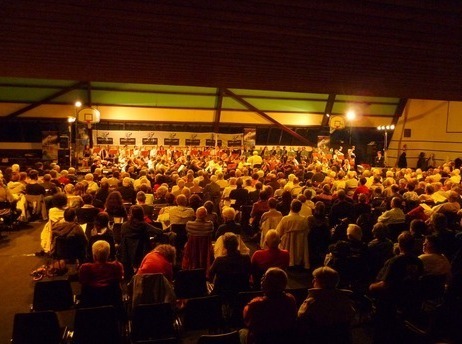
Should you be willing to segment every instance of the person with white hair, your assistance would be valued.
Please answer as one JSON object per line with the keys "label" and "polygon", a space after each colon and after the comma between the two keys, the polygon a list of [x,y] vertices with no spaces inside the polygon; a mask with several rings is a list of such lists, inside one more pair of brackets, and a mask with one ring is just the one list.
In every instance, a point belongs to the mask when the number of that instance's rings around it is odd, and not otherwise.
{"label": "person with white hair", "polygon": [[84,178],[87,184],[86,192],[95,194],[98,190],[99,189],[99,185],[94,181],[94,177],[92,173],[87,173]]}
{"label": "person with white hair", "polygon": [[247,164],[249,164],[252,169],[255,165],[261,166],[261,165],[263,161],[262,157],[259,155],[258,151],[255,150],[250,157],[247,158]]}
{"label": "person with white hair", "polygon": [[288,251],[278,248],[281,240],[279,235],[275,229],[269,229],[264,239],[266,248],[255,251],[251,259],[251,270],[254,288],[260,287],[258,284],[265,271],[272,267],[277,267],[283,270],[288,270],[290,256]]}

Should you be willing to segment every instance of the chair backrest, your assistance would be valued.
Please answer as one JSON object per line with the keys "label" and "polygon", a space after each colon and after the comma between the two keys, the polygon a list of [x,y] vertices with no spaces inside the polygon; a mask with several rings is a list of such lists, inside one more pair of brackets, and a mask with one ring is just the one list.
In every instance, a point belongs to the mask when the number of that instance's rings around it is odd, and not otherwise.
{"label": "chair backrest", "polygon": [[169,303],[158,303],[154,304],[139,304],[133,309],[132,318],[132,325],[131,336],[133,341],[146,340],[155,340],[163,338],[168,338],[177,336],[174,326],[174,315],[172,305]]}
{"label": "chair backrest", "polygon": [[15,344],[28,344],[33,343],[42,344],[57,344],[61,342],[63,334],[59,324],[58,318],[55,312],[51,311],[42,311],[44,312],[19,313],[14,315],[13,332],[11,342]]}
{"label": "chair backrest", "polygon": [[221,328],[223,324],[222,305],[220,296],[208,296],[204,297],[188,299],[185,304],[183,311],[183,327],[185,331],[191,331],[208,329],[209,330],[215,330]]}
{"label": "chair backrest", "polygon": [[82,286],[80,297],[80,301],[79,306],[85,308],[92,307],[96,307],[110,305],[121,308],[123,302],[122,297],[122,293],[121,288],[118,282],[116,282],[104,287],[98,287]]}
{"label": "chair backrest", "polygon": [[67,260],[74,261],[77,259],[79,259],[81,263],[86,257],[86,246],[79,237],[75,236],[69,236],[65,237],[63,236],[59,236],[55,238],[55,244],[53,256],[54,258]]}
{"label": "chair backrest", "polygon": [[102,306],[104,307],[84,308],[77,308],[75,315],[73,343],[77,344],[102,343],[110,343],[121,344],[121,336],[117,317],[117,313],[114,307],[110,306]]}
{"label": "chair backrest", "polygon": [[307,287],[304,287],[300,288],[289,288],[284,291],[294,296],[295,299],[297,304],[297,308],[299,308],[303,302],[304,302],[307,297],[308,293],[308,289]]}
{"label": "chair backrest", "polygon": [[69,310],[74,304],[73,292],[69,280],[51,280],[49,281],[40,281],[35,284],[34,290],[33,303],[32,307],[34,311],[43,311],[47,310],[56,311]]}
{"label": "chair backrest", "polygon": [[445,291],[446,275],[424,275],[420,277],[419,284],[420,294],[423,301],[428,300],[433,300],[441,298],[444,296]]}
{"label": "chair backrest", "polygon": [[198,340],[196,344],[240,344],[240,341],[239,332],[237,331],[227,333],[214,335],[201,335]]}
{"label": "chair backrest", "polygon": [[246,291],[250,290],[249,274],[245,273],[221,273],[216,275],[214,284],[213,293],[225,297],[234,297],[240,292]]}
{"label": "chair backrest", "polygon": [[163,274],[159,273],[152,274],[134,275],[131,281],[132,289],[132,308],[134,309],[137,305],[142,304],[165,303],[174,303],[176,300],[176,296],[172,286]]}
{"label": "chair backrest", "polygon": [[181,270],[177,272],[175,276],[174,287],[175,293],[178,299],[185,299],[205,296],[207,292],[206,278],[206,274],[205,269],[194,269],[190,270]]}

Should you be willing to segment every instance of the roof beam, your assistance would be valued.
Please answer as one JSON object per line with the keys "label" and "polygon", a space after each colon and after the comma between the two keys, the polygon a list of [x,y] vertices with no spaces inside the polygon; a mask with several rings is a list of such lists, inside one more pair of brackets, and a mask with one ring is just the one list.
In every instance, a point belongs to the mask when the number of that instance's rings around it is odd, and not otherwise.
{"label": "roof beam", "polygon": [[406,106],[408,98],[401,98],[398,104],[397,105],[395,112],[395,114],[393,117],[392,124],[395,125],[396,125],[399,119],[402,115]]}
{"label": "roof beam", "polygon": [[219,126],[222,108],[223,98],[223,90],[220,88],[217,89],[217,94],[216,107],[214,119],[214,133],[218,133],[219,131]]}
{"label": "roof beam", "polygon": [[224,93],[233,98],[240,103],[249,109],[255,112],[284,131],[285,131],[302,142],[307,145],[311,144],[307,139],[274,119],[264,112],[260,110],[233,92],[228,89],[223,89]]}
{"label": "roof beam", "polygon": [[9,118],[9,119],[17,117],[22,114],[33,109],[38,107],[52,100],[78,88],[80,88],[87,84],[85,83],[87,82],[78,82],[57,92],[37,102],[31,104],[10,114],[5,116],[4,118]]}
{"label": "roof beam", "polygon": [[321,127],[324,127],[328,125],[329,121],[329,116],[332,115],[332,112],[336,96],[336,94],[329,94],[328,100],[327,100],[323,117],[321,124]]}

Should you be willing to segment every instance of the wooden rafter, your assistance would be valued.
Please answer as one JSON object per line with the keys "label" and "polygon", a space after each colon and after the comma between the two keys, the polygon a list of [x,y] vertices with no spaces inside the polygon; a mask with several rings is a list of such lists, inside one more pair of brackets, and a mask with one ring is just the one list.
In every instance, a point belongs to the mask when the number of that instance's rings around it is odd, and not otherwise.
{"label": "wooden rafter", "polygon": [[80,88],[86,85],[86,83],[84,82],[78,82],[57,92],[37,102],[33,103],[6,116],[3,118],[9,118],[9,119],[17,117],[22,114],[33,109],[38,107],[52,100],[65,94],[78,88]]}
{"label": "wooden rafter", "polygon": [[267,114],[254,106],[238,95],[228,89],[224,89],[224,93],[233,98],[240,103],[249,109],[255,112],[284,131],[285,131],[305,144],[310,145],[311,143],[304,137],[277,121]]}

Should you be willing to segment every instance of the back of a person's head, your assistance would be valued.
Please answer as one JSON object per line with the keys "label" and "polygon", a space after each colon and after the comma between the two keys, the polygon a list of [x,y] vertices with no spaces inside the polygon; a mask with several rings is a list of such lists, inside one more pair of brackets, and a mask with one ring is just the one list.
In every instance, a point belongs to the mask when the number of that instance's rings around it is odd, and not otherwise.
{"label": "back of a person's head", "polygon": [[104,228],[108,226],[109,220],[109,215],[105,212],[100,212],[95,216],[94,223],[95,227],[102,228]]}
{"label": "back of a person's head", "polygon": [[90,194],[84,194],[82,197],[83,203],[87,205],[92,204],[93,200],[93,196]]}
{"label": "back of a person's head", "polygon": [[123,177],[122,184],[124,187],[128,187],[132,186],[132,182],[131,178],[127,177],[125,177],[124,179]]}
{"label": "back of a person's head", "polygon": [[137,201],[138,201],[142,203],[144,203],[146,200],[146,194],[142,191],[138,191],[136,197]]}
{"label": "back of a person's head", "polygon": [[398,197],[393,197],[391,203],[391,207],[394,208],[400,208],[402,205],[402,199]]}
{"label": "back of a person's head", "polygon": [[298,199],[302,204],[306,202],[306,198],[303,194],[299,194],[297,197],[297,201]]}
{"label": "back of a person's head", "polygon": [[58,193],[52,196],[52,203],[54,207],[58,208],[62,208],[66,206],[67,204],[67,198],[65,194],[63,193]]}
{"label": "back of a person's head", "polygon": [[134,221],[143,222],[144,220],[144,211],[142,207],[138,205],[134,205],[130,207],[130,221]]}
{"label": "back of a person's head", "polygon": [[277,207],[278,202],[276,198],[272,197],[268,200],[268,202],[269,208],[274,209]]}
{"label": "back of a person's head", "polygon": [[176,199],[176,204],[179,206],[187,206],[187,198],[184,194],[180,194],[176,197],[175,201]]}
{"label": "back of a person's head", "polygon": [[447,221],[446,216],[442,213],[433,213],[430,218],[431,225],[432,225],[434,230],[437,231],[441,231],[447,229]]}
{"label": "back of a person's head", "polygon": [[305,189],[303,193],[304,195],[307,199],[307,200],[311,200],[313,196],[312,191],[309,189]]}
{"label": "back of a person's head", "polygon": [[74,221],[76,217],[76,212],[74,208],[66,208],[64,212],[64,218],[66,222],[74,222]]}
{"label": "back of a person's head", "polygon": [[286,288],[288,279],[287,275],[285,271],[279,268],[275,267],[270,267],[265,273],[261,281],[261,287],[263,292],[268,295],[275,295],[282,293]]}
{"label": "back of a person's head", "polygon": [[350,239],[354,240],[361,241],[362,237],[362,231],[361,227],[355,224],[349,224],[347,228],[347,237]]}
{"label": "back of a person's head", "polygon": [[424,253],[430,253],[441,254],[442,252],[442,245],[441,240],[439,236],[435,234],[431,234],[433,235],[429,235],[425,236],[424,247]]}
{"label": "back of a person's head", "polygon": [[32,170],[30,170],[29,173],[29,178],[33,180],[37,180],[38,178],[38,171],[34,169]]}
{"label": "back of a person's head", "polygon": [[237,235],[231,232],[226,232],[228,233],[223,234],[223,245],[229,255],[229,253],[234,253],[238,251],[239,241]]}
{"label": "back of a person's head", "polygon": [[337,271],[327,266],[323,266],[325,267],[320,267],[316,269],[313,271],[313,275],[315,282],[314,282],[319,288],[324,289],[335,289],[337,286],[339,282],[339,275]]}
{"label": "back of a person's head", "polygon": [[207,216],[207,210],[203,205],[196,210],[196,219],[204,220]]}
{"label": "back of a person's head", "polygon": [[290,208],[292,212],[297,213],[299,213],[302,207],[302,203],[299,200],[295,199],[296,200],[292,200]]}
{"label": "back of a person's head", "polygon": [[346,198],[346,194],[344,190],[342,189],[340,189],[337,194],[339,200],[345,200]]}
{"label": "back of a person's head", "polygon": [[398,245],[401,251],[405,253],[411,252],[414,247],[414,242],[415,242],[414,238],[409,231],[403,231],[398,237]]}
{"label": "back of a person's head", "polygon": [[157,246],[153,251],[161,255],[169,262],[173,264],[175,264],[176,256],[176,250],[174,246],[167,244],[162,244]]}
{"label": "back of a person's head", "polygon": [[214,204],[213,202],[209,200],[210,201],[206,201],[203,205],[206,209],[208,214],[209,214],[213,213],[214,208]]}
{"label": "back of a person's head", "polygon": [[222,216],[225,221],[231,221],[235,219],[236,212],[235,212],[234,208],[230,207],[224,207],[222,211]]}
{"label": "back of a person's head", "polygon": [[378,222],[373,226],[372,233],[374,237],[380,240],[382,240],[386,238],[387,232],[387,228],[385,224],[380,222]]}
{"label": "back of a person's head", "polygon": [[103,263],[107,261],[110,253],[110,246],[108,242],[104,240],[97,240],[92,246],[92,253],[94,261],[97,262]]}
{"label": "back of a person's head", "polygon": [[268,248],[273,249],[278,248],[279,243],[281,242],[280,237],[276,230],[274,229],[270,229],[266,234],[265,239],[266,245],[267,243]]}

